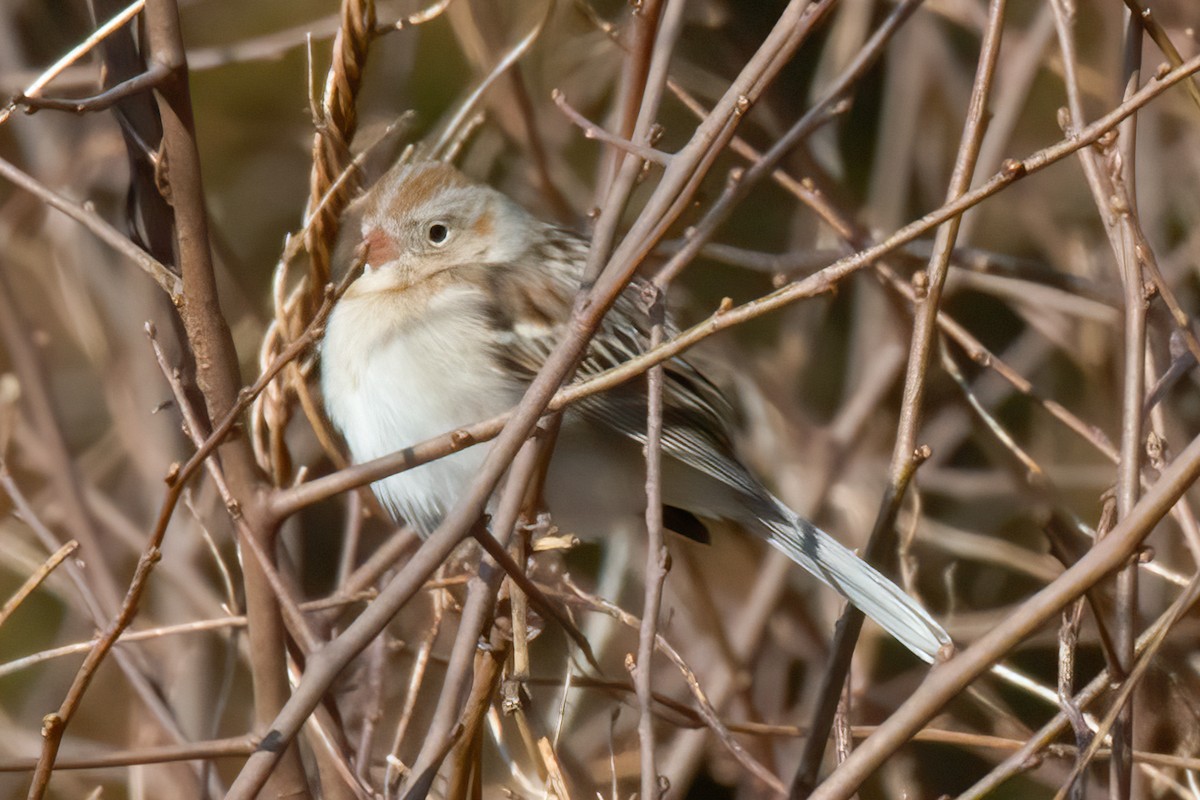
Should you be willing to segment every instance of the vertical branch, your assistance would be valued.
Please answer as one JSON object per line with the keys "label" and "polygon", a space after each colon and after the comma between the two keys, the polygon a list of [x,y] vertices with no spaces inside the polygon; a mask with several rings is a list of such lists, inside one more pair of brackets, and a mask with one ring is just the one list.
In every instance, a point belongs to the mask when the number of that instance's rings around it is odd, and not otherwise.
{"label": "vertical branch", "polygon": [[[1138,245],[1142,238],[1137,224],[1134,178],[1136,134],[1135,114],[1122,121],[1118,136],[1120,155],[1107,173],[1095,151],[1080,150],[1081,162],[1112,249],[1120,268],[1124,294],[1124,338],[1122,410],[1122,433],[1118,461],[1117,488],[1118,520],[1124,517],[1137,502],[1140,486],[1145,374],[1146,300]],[[1116,662],[1109,666],[1114,675],[1124,677],[1132,666],[1136,602],[1136,565],[1130,564],[1119,576],[1114,619]],[[1077,129],[1083,120],[1082,100],[1076,73],[1076,61],[1072,31],[1073,7],[1062,0],[1054,2],[1068,101],[1068,131]],[[1110,797],[1128,797],[1131,784],[1132,708],[1122,713],[1113,732],[1113,757],[1110,763]],[[1123,95],[1125,99],[1137,91],[1140,75],[1141,25],[1136,15],[1127,14]]]}
{"label": "vertical branch", "polygon": [[[636,129],[640,109],[645,101],[645,90],[662,11],[662,0],[647,0],[641,4],[633,6],[630,13],[632,23],[627,27],[628,53],[624,62],[618,93],[615,130],[618,136],[631,142],[635,141]],[[600,168],[597,172],[596,199],[597,207],[602,207],[616,177],[616,170],[625,160],[623,152],[620,148],[608,148],[600,160]]]}
{"label": "vertical branch", "polygon": [[[915,280],[917,291],[909,362],[903,393],[903,402],[890,469],[890,479],[895,485],[909,467],[917,448],[916,441],[936,329],[936,321],[946,277],[962,216],[953,217],[938,229],[933,255],[926,274],[924,292],[919,282]],[[987,120],[987,100],[999,51],[1006,0],[992,0],[968,112],[968,117],[946,200],[951,203],[969,190]]]}
{"label": "vertical branch", "polygon": [[[656,119],[667,76],[667,68],[680,32],[684,2],[672,0],[664,13],[655,3],[647,11],[666,16],[651,30],[644,31],[644,36],[653,42],[650,58],[631,139],[636,144],[649,146],[652,139],[652,127]],[[642,168],[641,160],[630,157],[623,149],[614,148],[615,176],[606,186],[600,213],[592,235],[587,264],[583,274],[585,282],[595,281],[611,252],[625,205]]]}
{"label": "vertical branch", "polygon": [[952,659],[938,666],[930,675],[904,702],[811,796],[817,800],[843,800],[853,794],[874,771],[966,686],[1011,648],[1053,617],[1090,587],[1124,565],[1155,526],[1200,476],[1200,441],[1200,437],[1192,440],[1160,478],[1143,496],[1128,517],[1118,523],[1114,530],[1056,580],[1022,603],[999,623]]}
{"label": "vertical branch", "polygon": [[[1068,610],[1063,613],[1058,636],[1058,672],[1057,691],[1061,713],[1070,723],[1080,750],[1086,747],[1088,739],[1091,735],[1081,708],[1077,703],[1074,690],[1078,639],[1084,605],[1082,601],[1076,601]],[[1072,787],[1077,796],[1084,796],[1086,787]]]}
{"label": "vertical branch", "polygon": [[[936,335],[940,301],[961,218],[958,214],[939,227],[933,253],[926,276],[926,291],[917,293],[912,337],[898,429],[889,474],[889,485],[864,554],[870,562],[887,551],[894,536],[894,521],[908,484],[925,454],[916,444],[929,365]],[[793,798],[806,797],[815,786],[829,731],[833,723],[864,616],[859,610],[849,605],[839,622],[810,728],[792,790]],[[947,195],[947,204],[959,199],[969,190],[987,120],[987,103],[1001,43],[1006,0],[991,0],[966,121]]]}
{"label": "vertical branch", "polygon": [[[414,762],[411,777],[416,783],[433,778],[456,735],[453,730],[461,715],[464,691],[471,685],[474,656],[479,642],[493,618],[493,607],[505,571],[484,553],[478,565],[477,573],[468,583],[468,590],[442,688],[433,717],[424,733],[424,743]],[[500,544],[506,546],[516,526],[526,485],[536,472],[539,454],[539,440],[535,437],[528,440],[516,456],[493,525],[493,530]],[[466,742],[473,740],[472,731],[468,730]]]}
{"label": "vertical branch", "polygon": [[[228,324],[221,312],[212,261],[199,158],[195,137],[185,51],[181,34],[178,9],[173,0],[149,0],[145,13],[151,63],[167,66],[172,71],[155,96],[162,125],[161,157],[166,167],[176,225],[176,246],[185,291],[180,311],[186,335],[197,366],[196,379],[204,398],[209,420],[221,420],[235,407],[241,384],[236,351]],[[272,591],[255,559],[245,558],[243,566],[252,660],[256,724],[266,726],[289,696],[282,619]],[[238,527],[259,540],[257,544],[270,555],[274,547],[274,526],[262,509],[264,485],[245,436],[222,443],[217,452],[236,504],[229,512],[242,518],[247,525]],[[279,796],[307,796],[307,783],[295,748],[287,749],[271,788]]]}
{"label": "vertical branch", "polygon": [[[1120,250],[1118,255],[1124,292],[1124,343],[1121,439],[1116,491],[1118,520],[1126,518],[1139,499],[1143,443],[1146,348],[1146,323],[1147,303],[1134,223],[1137,214],[1135,168],[1137,114],[1121,122],[1118,140],[1119,164],[1113,166],[1113,181],[1123,185],[1124,191],[1113,196],[1123,200],[1114,211],[1120,222]],[[1137,565],[1132,561],[1117,576],[1115,641],[1120,674],[1125,678],[1133,667],[1136,635],[1137,587]],[[1131,693],[1113,728],[1109,794],[1111,800],[1128,800],[1131,791],[1133,735],[1133,702]],[[1138,17],[1130,12],[1126,14],[1123,101],[1137,91],[1139,85],[1143,27]]]}
{"label": "vertical branch", "polygon": [[[639,634],[639,644],[634,677],[640,713],[638,728],[640,742],[641,798],[655,800],[659,795],[652,712],[653,694],[652,684],[654,651],[663,589],[669,567],[669,553],[663,541],[663,513],[661,476],[663,417],[663,367],[659,363],[647,372],[647,435],[645,455],[646,465],[646,524],[647,528],[644,602]],[[654,284],[646,288],[651,305],[651,327],[649,347],[653,349],[662,342],[665,311],[665,293]]]}

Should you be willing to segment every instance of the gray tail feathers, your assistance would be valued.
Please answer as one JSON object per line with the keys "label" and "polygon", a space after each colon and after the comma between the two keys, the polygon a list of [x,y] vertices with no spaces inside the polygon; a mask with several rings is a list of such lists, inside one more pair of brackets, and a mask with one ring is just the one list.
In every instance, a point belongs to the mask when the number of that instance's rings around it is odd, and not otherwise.
{"label": "gray tail feathers", "polygon": [[830,536],[800,517],[776,500],[778,515],[762,520],[769,533],[768,542],[814,576],[838,592],[915,654],[931,664],[942,646],[953,644],[950,636],[921,605],[886,577]]}

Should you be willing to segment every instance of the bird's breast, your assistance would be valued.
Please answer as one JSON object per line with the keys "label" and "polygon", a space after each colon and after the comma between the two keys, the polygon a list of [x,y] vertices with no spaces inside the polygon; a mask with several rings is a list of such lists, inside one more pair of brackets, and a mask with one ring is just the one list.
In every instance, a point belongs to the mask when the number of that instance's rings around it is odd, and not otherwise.
{"label": "bird's breast", "polygon": [[[339,303],[330,318],[322,351],[322,387],[330,418],[342,433],[356,463],[377,458],[506,411],[519,399],[522,389],[501,371],[494,357],[487,317],[477,299],[466,294],[429,304],[418,317],[389,314],[386,305],[363,296]],[[385,479],[372,486],[383,502],[395,512],[427,532],[460,496],[480,467],[488,445],[480,445]]]}

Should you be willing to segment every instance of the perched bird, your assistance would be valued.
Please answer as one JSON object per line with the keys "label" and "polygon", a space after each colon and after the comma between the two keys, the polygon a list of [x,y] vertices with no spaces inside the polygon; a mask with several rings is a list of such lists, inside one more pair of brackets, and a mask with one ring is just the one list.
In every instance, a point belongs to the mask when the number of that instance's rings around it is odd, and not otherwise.
{"label": "perched bird", "polygon": [[[579,284],[588,246],[580,235],[535,218],[498,191],[472,181],[446,163],[426,162],[396,166],[357,203],[366,265],[331,312],[322,347],[322,389],[329,416],[344,437],[356,462],[374,459],[514,407],[558,340]],[[923,608],[888,579],[770,494],[735,457],[728,422],[732,411],[719,390],[685,359],[675,358],[664,364],[663,498],[665,527],[694,536],[704,535],[703,521],[726,521],[759,536],[856,605],[927,662],[951,639]],[[645,502],[642,446],[646,438],[646,388],[642,378],[574,404],[565,415],[545,486],[546,502],[559,528],[583,535],[600,535],[643,519]],[[382,505],[424,534],[430,533],[466,489],[483,462],[488,445],[482,444],[373,483]],[[649,315],[636,285],[619,297],[597,333],[578,373],[584,376],[600,373],[642,352],[648,343]]]}

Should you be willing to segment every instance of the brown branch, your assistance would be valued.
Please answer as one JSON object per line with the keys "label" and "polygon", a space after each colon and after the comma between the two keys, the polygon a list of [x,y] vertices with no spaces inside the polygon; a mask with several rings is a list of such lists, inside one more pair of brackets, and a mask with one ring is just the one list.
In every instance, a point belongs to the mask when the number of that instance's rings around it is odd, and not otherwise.
{"label": "brown branch", "polygon": [[[705,170],[728,141],[748,104],[758,97],[783,64],[772,63],[790,38],[804,3],[794,0],[759,50],[669,166],[638,221],[616,252],[600,280],[578,300],[563,339],[549,357],[488,453],[474,482],[460,501],[370,607],[335,640],[314,656],[302,681],[273,725],[271,744],[289,742],[343,665],[360,652],[479,520],[489,496],[567,374],[573,370],[608,308],[618,297],[644,257],[686,206]],[[279,754],[274,746],[253,754],[231,789],[230,798],[247,800],[261,788]],[[501,562],[502,551],[490,553]],[[524,577],[518,569],[513,578]]]}
{"label": "brown branch", "polygon": [[[77,541],[71,539],[48,557],[22,584],[0,608],[0,626],[2,626],[17,608],[47,579],[57,566],[78,549],[79,545]],[[0,472],[7,470],[2,458],[0,459]]]}
{"label": "brown branch", "polygon": [[39,110],[60,110],[78,114],[91,113],[107,110],[127,98],[158,88],[170,78],[170,68],[164,64],[154,64],[138,75],[92,96],[74,99],[19,95],[11,102],[24,107],[28,113]]}
{"label": "brown branch", "polygon": [[[1137,219],[1134,176],[1136,129],[1136,117],[1132,116],[1123,121],[1119,129],[1120,157],[1115,162],[1111,145],[1099,153],[1081,150],[1082,165],[1121,274],[1124,293],[1124,369],[1121,440],[1117,461],[1117,494],[1118,516],[1126,515],[1136,502],[1141,483],[1143,411],[1145,392],[1146,325],[1147,303],[1142,274],[1143,253],[1152,253],[1141,232]],[[1137,569],[1132,563],[1118,578],[1114,618],[1115,650],[1110,668],[1116,675],[1125,675],[1132,668],[1135,631]],[[1054,4],[1068,98],[1068,129],[1076,127],[1083,113],[1076,75],[1072,9],[1059,1]],[[1114,731],[1114,757],[1110,763],[1110,796],[1115,799],[1129,797],[1131,777],[1132,706],[1121,716],[1121,723]],[[1136,93],[1139,80],[1142,29],[1135,14],[1126,21],[1124,99]],[[1109,157],[1105,165],[1099,156],[1107,151]]]}
{"label": "brown branch", "polygon": [[589,120],[569,104],[561,90],[553,89],[551,95],[551,99],[567,118],[581,129],[585,138],[602,142],[632,155],[647,162],[663,166],[670,162],[671,155],[650,147],[643,146],[615,135]]}
{"label": "brown branch", "polygon": [[[115,14],[81,42],[39,75],[19,94],[17,98],[35,98],[40,95],[41,90],[71,65],[90,52],[114,32],[126,24],[144,9],[144,0],[135,0],[130,5]],[[7,121],[17,106],[19,100],[15,99],[0,110],[0,125]]]}
{"label": "brown branch", "polygon": [[[210,760],[220,758],[243,757],[252,752],[259,742],[255,737],[249,735],[199,742],[188,742],[175,745],[139,748],[88,756],[65,756],[56,761],[56,770],[76,770],[103,769],[198,760]],[[0,773],[24,772],[33,771],[37,763],[36,759],[15,759],[0,762]]]}
{"label": "brown branch", "polygon": [[[456,798],[480,797],[482,793],[482,756],[483,718],[492,705],[511,643],[499,637],[494,628],[487,647],[473,648],[473,670],[475,677],[463,708],[456,762],[448,780],[446,796]],[[405,794],[405,800],[425,800],[427,792],[422,786],[422,791]],[[423,774],[432,774],[437,767],[435,763]]]}
{"label": "brown branch", "polygon": [[[656,763],[653,721],[651,710],[653,695],[653,654],[656,642],[658,619],[661,612],[662,594],[670,564],[670,555],[663,541],[662,463],[663,407],[663,367],[657,364],[648,371],[647,433],[645,449],[646,473],[646,552],[643,609],[634,677],[640,712],[638,727],[640,745],[641,797],[654,799],[660,796],[659,774]],[[651,312],[650,349],[658,347],[662,341],[665,318],[665,292],[652,285],[648,289]]]}
{"label": "brown branch", "polygon": [[843,799],[850,797],[876,768],[949,701],[1012,647],[1050,619],[1091,586],[1125,564],[1154,526],[1200,475],[1200,437],[1193,440],[1126,517],[1084,557],[1055,581],[1023,603],[1006,619],[952,659],[938,666],[892,716],[865,742],[811,796],[817,800]]}
{"label": "brown branch", "polygon": [[419,690],[424,681],[431,658],[433,645],[440,631],[446,606],[443,596],[439,595],[434,600],[433,618],[416,654],[413,667],[409,673],[409,679],[404,701],[393,738],[393,743],[387,761],[387,767],[384,777],[385,797],[391,798],[405,772],[399,769],[402,765],[399,758],[399,753],[415,711]]}
{"label": "brown branch", "polygon": [[[1138,226],[1135,186],[1137,116],[1132,115],[1121,123],[1118,138],[1119,165],[1110,167],[1110,180],[1123,202],[1113,202],[1121,246],[1117,256],[1124,292],[1124,338],[1120,457],[1117,468],[1116,500],[1118,520],[1127,516],[1135,506],[1140,492],[1144,441],[1143,405],[1146,391],[1147,319],[1148,303],[1135,231]],[[1114,628],[1116,672],[1129,681],[1134,667],[1138,602],[1138,571],[1136,563],[1130,562],[1117,576]],[[1128,800],[1132,789],[1132,761],[1134,710],[1132,702],[1119,704],[1112,736],[1109,795],[1112,800]],[[1137,14],[1126,19],[1122,95],[1126,99],[1137,90],[1140,79],[1143,30]]]}
{"label": "brown branch", "polygon": [[45,187],[42,183],[0,157],[0,175],[86,227],[102,241],[127,258],[149,275],[168,295],[173,303],[177,305],[182,301],[182,281],[175,273],[112,226],[95,212],[79,205]]}
{"label": "brown branch", "polygon": [[[624,35],[628,42],[624,41],[614,27],[598,17],[588,2],[576,6],[625,53],[615,104],[615,129],[618,138],[632,143],[635,138],[641,109],[647,100],[647,83],[662,14],[663,0],[649,0],[631,8]],[[597,178],[593,195],[595,207],[602,208],[608,198],[619,168],[625,161],[621,148],[609,148],[602,153],[595,173]],[[651,128],[642,128],[641,135],[651,133]]]}
{"label": "brown branch", "polygon": [[[118,645],[158,639],[167,636],[214,631],[230,628],[246,627],[247,621],[245,615],[235,615],[132,631],[126,630],[117,641]],[[0,665],[0,678],[53,659],[86,653],[98,644],[98,637],[41,651]],[[375,592],[365,592],[354,595],[341,597],[332,597],[300,603],[299,608],[305,612],[317,612],[370,601],[375,597]],[[432,581],[425,586],[428,590],[442,589],[462,582],[461,577],[445,581]]]}
{"label": "brown branch", "polygon": [[151,541],[139,559],[125,597],[117,614],[102,633],[77,672],[58,710],[44,716],[42,722],[43,747],[35,768],[28,794],[30,800],[43,797],[48,787],[63,736],[98,668],[125,628],[133,622],[150,573],[161,556],[158,546],[159,542]]}
{"label": "brown branch", "polygon": [[[922,415],[927,376],[935,342],[940,302],[962,216],[953,216],[938,230],[924,292],[918,292],[913,315],[913,328],[896,439],[889,470],[889,482],[863,556],[872,564],[895,546],[895,521],[908,487],[918,467],[930,454],[917,446],[916,436]],[[791,790],[792,798],[806,798],[816,784],[828,735],[836,717],[857,639],[864,620],[863,612],[849,605],[840,618],[810,726],[813,735],[807,739]],[[971,95],[955,165],[944,203],[948,205],[963,197],[969,189],[986,126],[989,96],[1001,45],[1007,0],[991,0]]]}
{"label": "brown branch", "polygon": [[[221,312],[211,256],[199,156],[196,146],[186,61],[177,8],[173,0],[148,0],[145,14],[149,60],[170,67],[171,77],[154,93],[162,126],[162,151],[176,224],[176,244],[184,287],[184,299],[180,312],[189,347],[195,358],[197,384],[204,397],[208,421],[222,420],[237,404],[240,385],[239,362],[229,327]],[[256,724],[261,725],[274,716],[289,694],[284,653],[282,620],[274,593],[254,558],[243,559],[243,578],[246,594]],[[272,555],[275,531],[264,514],[261,498],[266,484],[256,467],[249,444],[244,437],[227,442],[218,449],[222,469],[237,505],[229,510],[245,525],[238,525],[243,547],[248,547],[247,537],[254,537],[265,552]],[[307,782],[294,747],[290,749],[272,790],[283,795],[307,796]]]}

